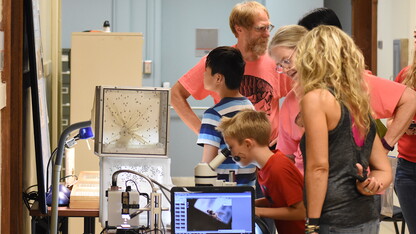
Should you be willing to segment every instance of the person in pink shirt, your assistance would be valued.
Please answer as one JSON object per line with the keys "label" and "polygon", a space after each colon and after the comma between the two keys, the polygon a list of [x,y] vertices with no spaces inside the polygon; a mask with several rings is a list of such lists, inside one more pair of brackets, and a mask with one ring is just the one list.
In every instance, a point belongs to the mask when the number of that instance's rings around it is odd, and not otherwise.
{"label": "person in pink shirt", "polygon": [[[373,117],[377,119],[382,118],[390,118],[395,116],[385,136],[382,140],[386,153],[390,151],[407,128],[416,110],[416,93],[409,88],[386,79],[380,78],[372,75],[370,71],[365,71],[363,77],[366,81],[369,89],[371,106],[374,113]],[[296,164],[303,173],[303,165],[298,146],[303,133],[302,125],[296,119],[300,120],[298,101],[295,93],[290,92],[287,96],[282,105],[279,117],[280,121],[279,136],[277,144],[277,148],[287,155],[292,158],[296,158]],[[296,69],[293,65],[296,58],[296,46],[306,32],[299,33],[297,37],[293,36],[287,36],[293,34],[294,26],[291,26],[289,29],[284,27],[278,30],[269,44],[269,53],[277,62],[279,68],[278,72],[285,73],[292,78],[296,78],[297,73]],[[338,26],[336,24],[323,22],[322,12],[320,12],[321,15],[319,23]],[[332,10],[325,8],[329,12],[335,14]]]}
{"label": "person in pink shirt", "polygon": [[[269,20],[269,14],[266,8],[258,2],[252,1],[237,4],[231,12],[229,20],[230,27],[237,40],[236,48],[240,50],[246,63],[244,75],[240,89],[240,93],[248,98],[257,110],[265,111],[272,123],[272,133],[271,140],[275,140],[278,135],[279,98],[285,97],[292,87],[292,82],[290,78],[283,74],[279,74],[275,72],[276,65],[266,52],[270,32],[274,27]],[[208,96],[212,97],[215,103],[219,102],[219,97],[217,93],[204,89],[203,78],[206,57],[203,57],[198,64],[181,77],[171,90],[171,103],[178,115],[192,131],[198,134],[201,125],[201,121],[197,115],[193,112],[187,100],[191,96],[198,100],[204,99]]]}
{"label": "person in pink shirt", "polygon": [[[293,161],[294,161],[298,169],[303,173],[303,163],[299,148],[299,143],[304,131],[299,113],[300,111],[296,94],[294,90],[291,90],[286,97],[281,107],[279,118],[280,123],[279,128],[279,136],[276,148],[289,157]],[[282,73],[284,72],[284,67],[291,64],[295,55],[295,51],[294,49],[302,37],[308,32],[304,27],[296,25],[288,25],[280,28],[273,37],[269,46],[269,52],[271,55],[277,62],[278,67],[277,72]],[[286,71],[288,76],[295,80],[297,78],[295,69],[290,69]],[[285,59],[274,57],[281,53],[285,55]]]}
{"label": "person in pink shirt", "polygon": [[[416,233],[416,203],[415,199],[416,193],[416,123],[416,115],[414,115],[411,123],[405,133],[398,141],[398,153],[399,151],[395,181],[395,187],[403,214],[407,224],[410,233]],[[414,51],[413,64],[403,69],[398,75],[395,80],[396,82],[401,83],[414,90],[416,90],[416,51]],[[416,48],[416,29],[414,32],[414,48]],[[388,122],[388,126],[390,127],[391,122]]]}

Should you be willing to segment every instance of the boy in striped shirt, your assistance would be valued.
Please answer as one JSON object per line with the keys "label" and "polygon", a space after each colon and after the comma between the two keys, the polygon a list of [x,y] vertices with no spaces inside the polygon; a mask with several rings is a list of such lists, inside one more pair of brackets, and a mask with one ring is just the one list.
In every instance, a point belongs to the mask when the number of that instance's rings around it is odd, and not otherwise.
{"label": "boy in striped shirt", "polygon": [[[204,89],[218,93],[221,99],[219,103],[208,109],[204,113],[200,130],[198,137],[197,144],[204,147],[203,151],[202,162],[209,162],[217,155],[219,150],[227,147],[225,143],[222,135],[216,128],[223,116],[232,117],[241,110],[246,109],[254,109],[251,102],[239,92],[240,85],[243,78],[245,63],[239,50],[233,47],[223,46],[212,50],[207,57],[205,66],[204,77]],[[228,181],[230,171],[234,171],[236,176],[236,181],[238,185],[254,185],[256,177],[256,168],[253,164],[243,168],[239,167],[230,157],[217,168],[218,178],[224,180]]]}

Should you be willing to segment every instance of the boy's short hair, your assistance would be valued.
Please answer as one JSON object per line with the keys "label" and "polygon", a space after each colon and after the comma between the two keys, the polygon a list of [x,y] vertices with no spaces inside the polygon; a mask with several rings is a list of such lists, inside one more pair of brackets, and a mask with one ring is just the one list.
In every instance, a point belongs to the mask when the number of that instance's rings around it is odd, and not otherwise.
{"label": "boy's short hair", "polygon": [[249,138],[254,140],[261,146],[268,146],[270,138],[271,132],[271,126],[266,114],[266,113],[248,109],[242,110],[232,118],[224,117],[222,118],[220,123],[217,128],[218,131],[222,132],[223,136],[235,139],[241,144],[244,140]]}
{"label": "boy's short hair", "polygon": [[331,9],[323,7],[321,8],[317,8],[311,11],[306,14],[298,21],[298,25],[304,26],[306,28],[310,31],[311,30],[316,27],[320,25],[330,25],[335,26],[342,30],[342,26],[338,17],[335,12]]}
{"label": "boy's short hair", "polygon": [[216,48],[209,53],[206,59],[205,67],[209,67],[212,71],[212,75],[218,73],[224,75],[225,83],[228,89],[235,90],[239,89],[243,77],[245,66],[245,62],[243,59],[241,52],[237,49],[232,47],[226,46],[222,46]]}
{"label": "boy's short hair", "polygon": [[237,25],[248,29],[254,26],[254,19],[255,15],[257,15],[259,11],[264,11],[267,15],[269,18],[269,14],[268,11],[265,6],[258,2],[254,1],[247,1],[249,2],[244,2],[236,4],[232,10],[229,17],[229,25],[235,37],[238,37],[237,30],[236,32],[235,26]]}

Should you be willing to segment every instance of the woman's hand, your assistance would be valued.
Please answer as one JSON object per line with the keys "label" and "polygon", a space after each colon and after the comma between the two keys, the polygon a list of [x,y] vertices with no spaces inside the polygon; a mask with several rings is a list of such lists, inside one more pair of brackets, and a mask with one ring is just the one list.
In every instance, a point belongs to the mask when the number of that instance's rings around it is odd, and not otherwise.
{"label": "woman's hand", "polygon": [[[363,195],[369,196],[374,195],[382,191],[383,191],[384,188],[383,183],[378,180],[374,177],[369,176],[367,179],[362,182],[361,183],[358,179],[356,182],[356,186],[359,192]],[[363,168],[361,164],[357,163],[356,166],[358,170],[358,175],[361,176],[363,175]]]}

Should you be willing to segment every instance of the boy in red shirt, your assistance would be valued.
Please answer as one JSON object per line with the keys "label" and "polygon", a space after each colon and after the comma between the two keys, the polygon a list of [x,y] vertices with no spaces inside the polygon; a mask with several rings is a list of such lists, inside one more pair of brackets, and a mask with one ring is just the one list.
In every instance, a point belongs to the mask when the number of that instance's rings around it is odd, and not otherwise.
{"label": "boy in red shirt", "polygon": [[270,123],[265,113],[252,110],[242,110],[232,118],[223,117],[217,129],[222,133],[235,161],[242,167],[254,164],[258,167],[258,181],[266,197],[255,200],[255,212],[256,216],[271,218],[275,220],[276,228],[279,234],[300,234],[305,232],[305,208],[303,202],[303,177],[295,166],[292,161],[279,151],[273,153],[268,147],[271,131]]}

